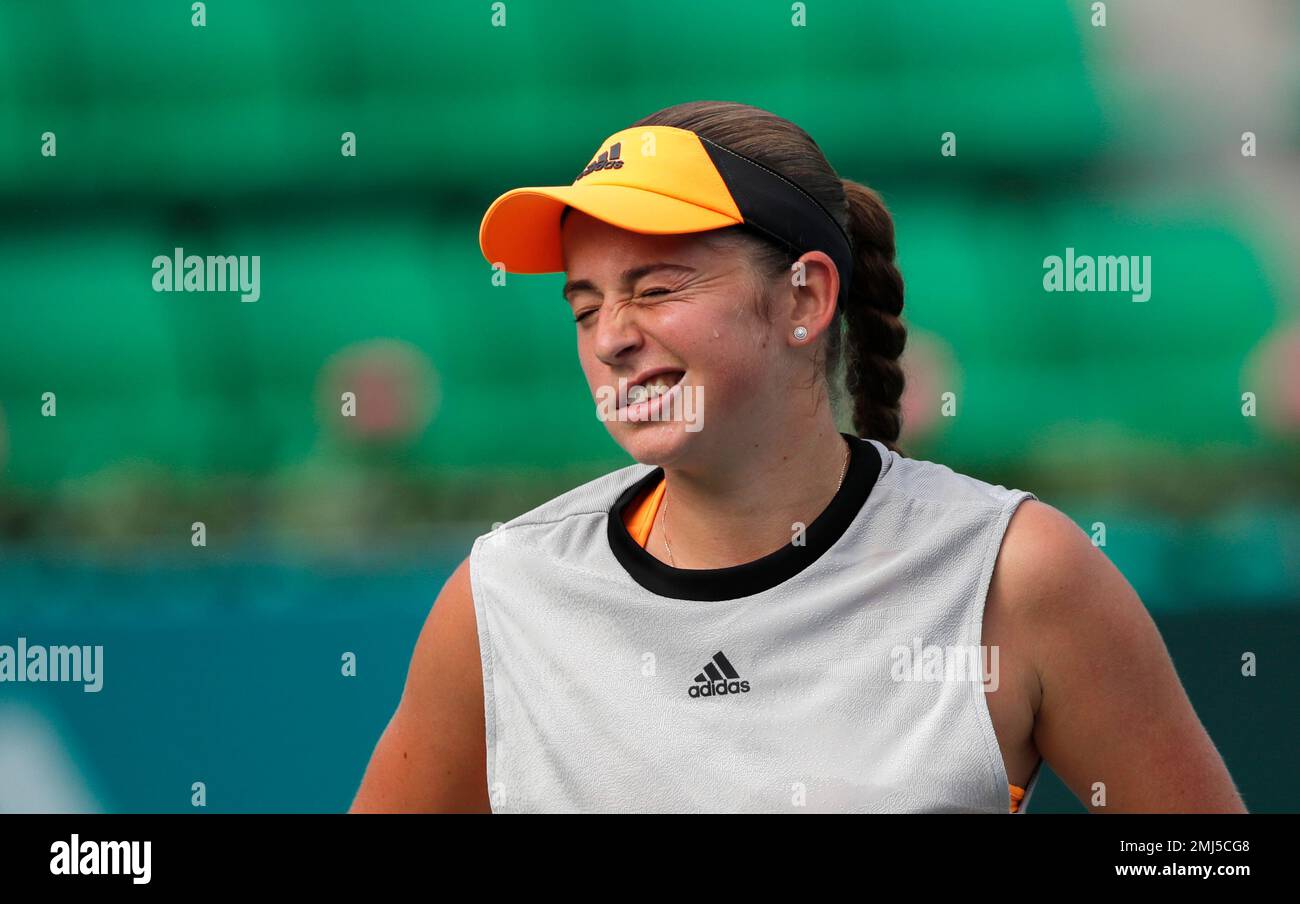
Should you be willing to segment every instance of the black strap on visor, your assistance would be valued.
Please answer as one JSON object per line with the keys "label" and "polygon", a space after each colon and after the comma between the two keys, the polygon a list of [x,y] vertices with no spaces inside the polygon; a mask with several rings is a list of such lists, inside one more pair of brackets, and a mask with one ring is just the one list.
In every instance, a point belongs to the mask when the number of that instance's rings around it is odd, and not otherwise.
{"label": "black strap on visor", "polygon": [[825,207],[798,185],[771,169],[696,133],[728,188],[747,225],[801,253],[819,249],[830,257],[838,269],[841,285],[841,299],[845,296],[851,281],[853,257],[851,241]]}

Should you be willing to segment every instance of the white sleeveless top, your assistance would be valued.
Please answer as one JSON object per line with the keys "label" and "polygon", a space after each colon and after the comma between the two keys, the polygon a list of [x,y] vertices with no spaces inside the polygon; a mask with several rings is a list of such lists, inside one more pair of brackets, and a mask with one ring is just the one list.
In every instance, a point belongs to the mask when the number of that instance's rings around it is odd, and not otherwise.
{"label": "white sleeveless top", "polygon": [[[845,435],[853,451],[843,484],[826,510],[787,546],[752,563],[712,570],[675,569],[659,561],[629,536],[622,509],[663,477],[662,469],[637,463],[588,482],[475,539],[470,568],[483,675],[489,795],[493,812],[1009,812],[1008,780],[984,695],[980,649],[984,603],[1001,540],[1014,509],[1034,494],[985,483],[936,463],[902,457],[878,442]],[[1024,812],[1041,770],[1036,768],[1019,811]]]}

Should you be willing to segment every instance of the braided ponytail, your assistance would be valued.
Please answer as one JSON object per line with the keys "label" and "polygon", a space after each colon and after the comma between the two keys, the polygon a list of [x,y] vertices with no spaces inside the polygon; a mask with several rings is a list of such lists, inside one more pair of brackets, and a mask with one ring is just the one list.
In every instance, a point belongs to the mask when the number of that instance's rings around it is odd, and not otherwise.
{"label": "braided ponytail", "polygon": [[845,386],[853,401],[853,424],[858,435],[876,439],[896,452],[901,428],[901,398],[904,386],[904,374],[899,360],[908,334],[900,318],[904,302],[904,281],[895,261],[896,251],[893,221],[878,194],[868,187],[849,180],[842,181],[849,212],[849,233],[855,252],[854,271],[842,314],[845,322]]}

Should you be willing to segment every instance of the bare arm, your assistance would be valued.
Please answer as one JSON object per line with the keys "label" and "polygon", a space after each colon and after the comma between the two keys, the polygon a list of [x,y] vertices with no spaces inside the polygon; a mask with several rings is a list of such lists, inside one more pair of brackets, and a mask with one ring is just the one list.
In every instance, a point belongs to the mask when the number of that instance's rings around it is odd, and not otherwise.
{"label": "bare arm", "polygon": [[485,726],[482,679],[468,558],[452,574],[434,604],[417,641],[400,704],[378,742],[349,812],[490,812],[486,775]]}
{"label": "bare arm", "polygon": [[[1029,499],[1018,508],[1009,526],[998,561],[999,589],[1018,616],[1041,687],[1041,702],[1034,723],[1033,740],[1045,759],[1079,799],[1094,812],[1247,812],[1225,765],[1193,709],[1157,629],[1137,594],[1113,564],[1067,516],[1043,503]],[[1105,807],[1094,805],[1096,782],[1105,783]]]}

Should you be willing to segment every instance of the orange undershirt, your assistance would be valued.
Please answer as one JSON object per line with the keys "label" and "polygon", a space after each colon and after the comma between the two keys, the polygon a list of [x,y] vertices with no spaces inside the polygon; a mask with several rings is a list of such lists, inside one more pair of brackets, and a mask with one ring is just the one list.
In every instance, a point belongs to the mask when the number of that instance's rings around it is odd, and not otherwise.
{"label": "orange undershirt", "polygon": [[[666,488],[666,481],[661,480],[654,489],[628,506],[623,515],[625,525],[633,539],[644,548],[647,541]],[[1020,787],[1010,783],[1010,800],[1009,813],[1016,813],[1026,791]]]}

